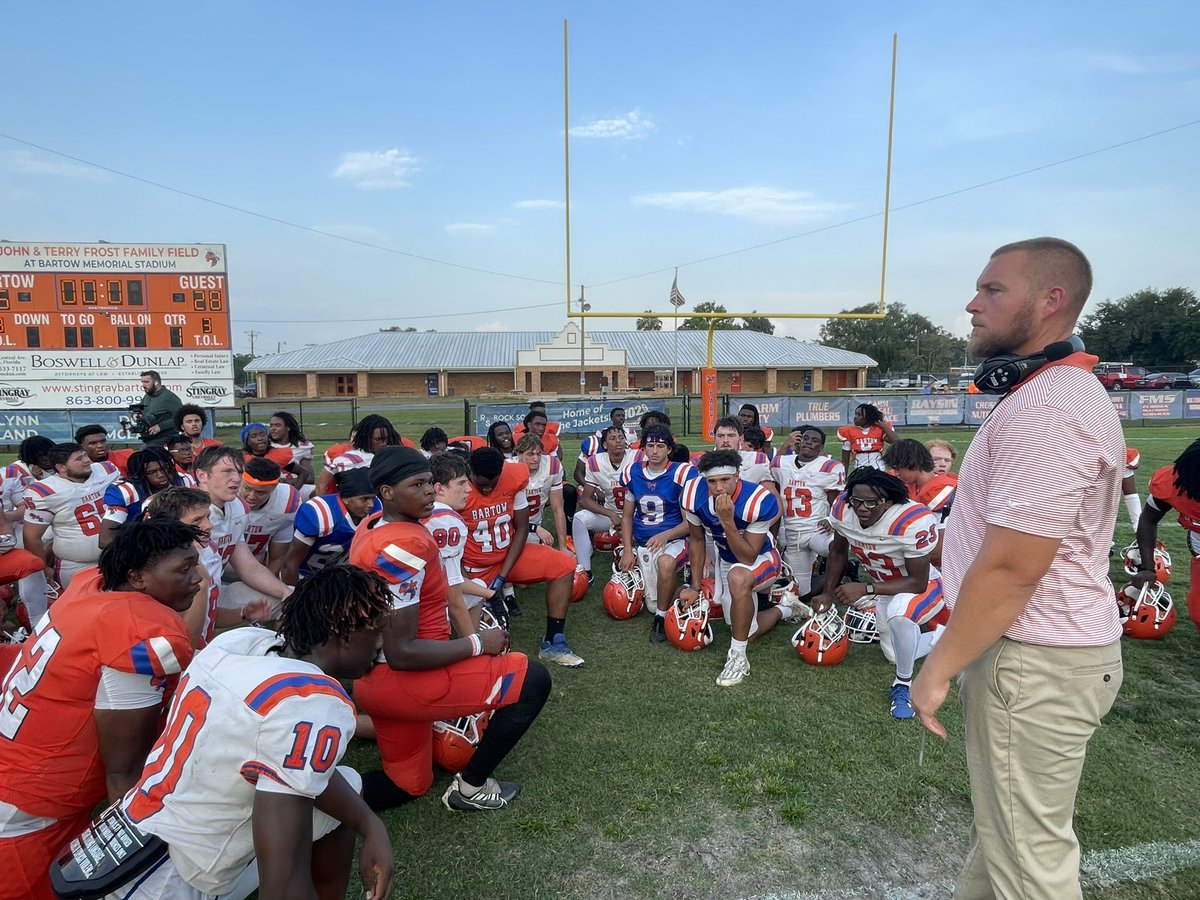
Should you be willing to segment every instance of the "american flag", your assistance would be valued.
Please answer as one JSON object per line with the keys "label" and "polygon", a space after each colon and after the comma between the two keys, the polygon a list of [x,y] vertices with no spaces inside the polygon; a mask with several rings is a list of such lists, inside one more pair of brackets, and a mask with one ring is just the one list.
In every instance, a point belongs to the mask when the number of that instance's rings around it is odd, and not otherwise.
{"label": "american flag", "polygon": [[670,293],[670,303],[677,308],[684,306],[686,303],[685,299],[679,290],[677,284],[677,272],[676,273],[672,285]]}

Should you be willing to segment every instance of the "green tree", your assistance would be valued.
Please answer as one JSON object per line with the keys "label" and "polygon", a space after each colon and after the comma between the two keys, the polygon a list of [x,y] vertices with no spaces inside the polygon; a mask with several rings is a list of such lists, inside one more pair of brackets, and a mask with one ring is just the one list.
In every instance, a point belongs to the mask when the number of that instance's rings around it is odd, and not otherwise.
{"label": "green tree", "polygon": [[248,378],[245,369],[246,365],[254,358],[248,353],[233,353],[234,384],[242,385],[254,379]]}
{"label": "green tree", "polygon": [[746,330],[772,335],[775,333],[775,326],[767,317],[749,316],[742,319],[742,327]]}
{"label": "green tree", "polygon": [[1181,367],[1188,371],[1195,362],[1200,351],[1200,300],[1192,290],[1180,286],[1163,291],[1147,288],[1116,300],[1104,300],[1094,312],[1081,320],[1080,331],[1089,352],[1105,360],[1130,362],[1147,367],[1152,371]]}
{"label": "green tree", "polygon": [[[688,330],[707,331],[714,318],[710,316],[702,316],[697,318],[690,318],[682,321],[679,327],[680,330]],[[693,308],[693,312],[702,314],[727,313],[726,307],[711,301],[706,301],[698,304]],[[733,330],[739,327],[736,319],[725,317],[715,319],[715,330]]]}
{"label": "green tree", "polygon": [[[821,343],[847,350],[863,353],[875,359],[882,372],[943,372],[951,367],[963,365],[966,349],[966,339],[956,337],[924,316],[910,311],[901,302],[887,304],[884,319],[830,319],[821,328],[819,334]],[[875,303],[842,311],[852,313],[872,313],[879,309]]]}
{"label": "green tree", "polygon": [[646,315],[637,319],[636,326],[636,330],[641,331],[663,331],[663,322],[661,318],[651,315],[651,311],[647,309]]}
{"label": "green tree", "polygon": [[397,325],[384,328],[380,328],[379,332],[417,332],[416,328],[411,326],[403,327]]}

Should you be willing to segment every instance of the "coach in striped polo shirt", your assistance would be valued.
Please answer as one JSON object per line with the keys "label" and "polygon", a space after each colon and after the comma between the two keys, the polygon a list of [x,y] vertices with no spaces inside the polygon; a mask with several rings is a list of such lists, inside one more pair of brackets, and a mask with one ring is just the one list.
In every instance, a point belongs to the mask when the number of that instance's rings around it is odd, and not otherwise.
{"label": "coach in striped polo shirt", "polygon": [[1074,245],[1054,238],[1039,238],[999,247],[978,280],[976,295],[965,309],[972,315],[971,354],[986,359],[977,376],[1001,363],[1000,354],[1016,356],[1007,392],[979,430],[964,458],[956,501],[946,527],[942,571],[951,620],[913,687],[912,700],[926,728],[946,736],[935,715],[946,697],[950,681],[959,671],[974,819],[970,848],[954,898],[1080,898],[1078,841],[1072,827],[1075,798],[1088,741],[1115,700],[1123,675],[1119,640],[1121,632],[1108,575],[1108,552],[1120,496],[1125,446],[1118,416],[1092,368],[1097,359],[1061,344],[1070,337],[1092,286],[1088,259]]}

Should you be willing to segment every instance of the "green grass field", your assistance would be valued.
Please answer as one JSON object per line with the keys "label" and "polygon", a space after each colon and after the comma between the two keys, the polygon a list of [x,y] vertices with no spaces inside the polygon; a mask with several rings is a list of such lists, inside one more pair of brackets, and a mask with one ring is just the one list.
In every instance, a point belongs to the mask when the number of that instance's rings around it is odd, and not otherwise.
{"label": "green grass field", "polygon": [[[567,636],[588,664],[580,670],[553,669],[553,693],[541,717],[496,774],[522,783],[525,790],[508,812],[470,815],[448,813],[438,800],[450,777],[440,772],[427,797],[385,815],[397,857],[397,898],[579,897],[583,898],[946,897],[966,848],[970,809],[959,707],[953,695],[943,711],[950,741],[929,740],[924,767],[917,766],[919,726],[888,717],[887,694],[893,672],[876,646],[853,646],[845,663],[828,669],[807,667],[788,643],[794,626],[777,629],[751,647],[751,676],[735,689],[714,686],[728,645],[728,630],[718,624],[715,645],[692,655],[647,642],[649,617],[615,623],[603,613],[598,597],[609,572],[609,557],[596,555],[597,583],[585,600],[571,608]],[[1077,804],[1077,827],[1085,852],[1137,848],[1108,868],[1085,856],[1085,896],[1107,900],[1200,897],[1200,858],[1200,784],[1194,776],[1200,757],[1200,642],[1184,611],[1189,559],[1181,531],[1170,516],[1161,529],[1175,563],[1170,589],[1180,607],[1179,625],[1162,642],[1125,642],[1125,684],[1104,726],[1092,741]],[[1198,435],[1193,426],[1127,428],[1128,442],[1142,451],[1139,485],[1143,498],[1149,477]],[[534,654],[545,620],[540,590],[519,593],[525,614],[513,626],[513,649]],[[918,438],[945,437],[963,453],[973,434],[967,429],[905,428],[901,434]],[[375,745],[356,740],[346,761],[362,771],[380,766]],[[342,435],[338,422],[310,429],[321,450]],[[1119,549],[1133,538],[1123,508],[1115,534]],[[236,443],[236,430],[227,424],[218,435]],[[572,461],[579,441],[566,441],[566,457]],[[420,420],[435,424],[432,408]]]}
{"label": "green grass field", "polygon": [[[597,556],[597,584],[586,600],[572,607],[567,629],[572,645],[588,662],[580,671],[553,670],[553,693],[540,719],[497,774],[524,784],[524,792],[509,812],[475,815],[449,814],[437,800],[450,777],[440,772],[427,798],[385,815],[399,860],[395,897],[819,897],[946,896],[965,850],[970,811],[959,708],[953,696],[944,711],[950,741],[929,740],[924,767],[917,766],[919,727],[888,717],[886,695],[893,673],[876,646],[853,646],[846,662],[829,670],[807,667],[789,644],[791,629],[780,628],[752,646],[750,678],[735,690],[713,685],[728,645],[728,630],[718,625],[715,645],[694,655],[647,643],[648,616],[616,623],[603,614],[598,595],[610,566]],[[1126,680],[1115,707],[1091,745],[1077,806],[1077,826],[1085,852],[1192,841],[1200,825],[1200,792],[1194,774],[1200,749],[1200,642],[1182,610],[1179,624],[1163,642],[1126,642]],[[1093,876],[1085,895],[1105,899],[1200,897],[1200,868],[1134,883]],[[1194,428],[1131,428],[1128,440],[1142,451],[1140,487],[1195,436]],[[513,648],[534,653],[544,622],[540,591],[519,593],[525,615],[513,623]],[[1176,563],[1170,590],[1181,605],[1187,590],[1187,551],[1174,521],[1162,531]],[[971,437],[966,430],[907,429],[903,433],[922,438],[942,436],[964,450]],[[377,750],[357,742],[348,760],[360,769],[378,766]],[[1118,547],[1133,539],[1123,509],[1116,529]]]}

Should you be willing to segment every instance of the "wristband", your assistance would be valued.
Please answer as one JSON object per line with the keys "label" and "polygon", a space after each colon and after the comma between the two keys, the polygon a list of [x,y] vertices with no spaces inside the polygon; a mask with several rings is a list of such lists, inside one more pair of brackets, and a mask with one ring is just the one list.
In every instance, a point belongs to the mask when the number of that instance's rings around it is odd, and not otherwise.
{"label": "wristband", "polygon": [[482,640],[479,634],[475,633],[468,636],[472,649],[471,657],[476,657],[482,655],[483,651],[483,645]]}

